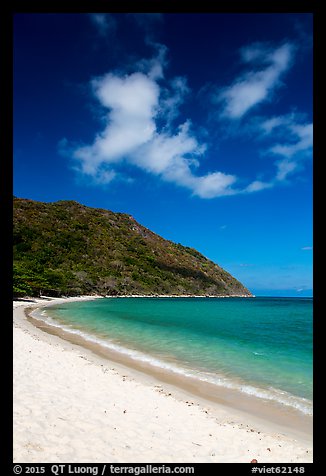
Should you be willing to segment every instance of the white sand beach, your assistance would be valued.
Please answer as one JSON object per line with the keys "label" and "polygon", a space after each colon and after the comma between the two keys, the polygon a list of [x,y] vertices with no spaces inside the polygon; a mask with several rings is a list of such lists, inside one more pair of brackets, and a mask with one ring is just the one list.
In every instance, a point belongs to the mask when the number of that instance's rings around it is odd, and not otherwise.
{"label": "white sand beach", "polygon": [[[309,435],[296,434],[259,419],[249,413],[239,411],[195,396],[177,387],[134,369],[100,357],[90,350],[45,332],[28,321],[24,310],[31,306],[39,306],[47,302],[41,298],[29,301],[14,301],[13,337],[14,435],[14,462],[88,463],[92,462],[147,463],[251,462],[254,458],[260,463],[291,463],[312,462],[312,441]],[[53,299],[52,303],[60,303],[61,299]]]}

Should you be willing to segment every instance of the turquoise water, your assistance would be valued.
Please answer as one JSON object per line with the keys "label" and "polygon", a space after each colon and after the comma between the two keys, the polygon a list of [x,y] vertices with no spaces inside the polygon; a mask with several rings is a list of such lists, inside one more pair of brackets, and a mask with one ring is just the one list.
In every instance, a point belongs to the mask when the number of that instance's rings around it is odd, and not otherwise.
{"label": "turquoise water", "polygon": [[103,345],[128,354],[133,358],[142,360],[161,367],[219,385],[240,390],[246,393],[294,407],[305,413],[311,413],[312,387],[312,298],[256,298],[250,299],[232,298],[222,299],[200,298],[109,298],[90,301],[68,303],[47,308],[45,313],[59,325]]}

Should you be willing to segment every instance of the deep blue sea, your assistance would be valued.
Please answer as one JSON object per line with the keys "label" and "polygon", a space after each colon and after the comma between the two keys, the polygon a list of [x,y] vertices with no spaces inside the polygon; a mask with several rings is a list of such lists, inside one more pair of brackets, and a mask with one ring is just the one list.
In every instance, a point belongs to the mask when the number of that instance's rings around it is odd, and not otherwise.
{"label": "deep blue sea", "polygon": [[108,298],[56,305],[42,311],[43,318],[49,319],[69,331],[83,336],[104,346],[165,369],[229,388],[296,408],[306,414],[312,413],[312,298],[283,298],[257,297],[253,298]]}

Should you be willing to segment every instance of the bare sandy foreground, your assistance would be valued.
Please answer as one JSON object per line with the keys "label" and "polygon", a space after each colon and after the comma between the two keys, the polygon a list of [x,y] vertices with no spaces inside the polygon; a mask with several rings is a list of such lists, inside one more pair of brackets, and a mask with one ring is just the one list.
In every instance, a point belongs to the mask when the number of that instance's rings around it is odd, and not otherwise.
{"label": "bare sandy foreground", "polygon": [[[100,357],[88,349],[42,331],[28,321],[24,312],[26,307],[43,305],[47,301],[36,299],[31,302],[14,301],[13,361],[14,407],[14,462],[88,463],[103,462],[134,463],[249,462],[254,458],[260,463],[312,462],[312,442],[309,434],[296,433],[257,418],[251,414],[203,399],[135,369]],[[63,299],[54,299],[50,303],[61,303]]]}

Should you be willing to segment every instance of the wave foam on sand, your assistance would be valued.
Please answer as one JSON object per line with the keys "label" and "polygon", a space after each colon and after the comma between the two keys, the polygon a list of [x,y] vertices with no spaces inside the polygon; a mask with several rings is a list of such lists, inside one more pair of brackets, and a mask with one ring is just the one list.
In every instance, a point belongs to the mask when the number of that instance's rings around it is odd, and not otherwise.
{"label": "wave foam on sand", "polygon": [[[17,301],[14,307],[14,462],[118,462],[122,463],[135,462],[250,462],[253,458],[260,462],[312,462],[312,446],[311,441],[290,435],[247,414],[198,398],[136,370],[102,358],[83,348],[46,333],[32,325],[26,318],[24,311],[26,307],[44,305],[45,300],[36,300],[32,303]],[[56,304],[68,300],[54,299],[50,303]]]}

